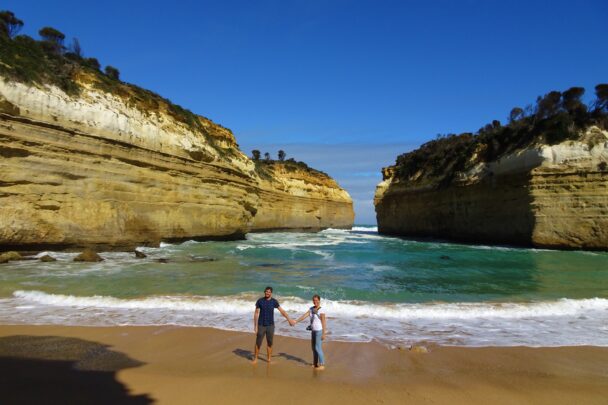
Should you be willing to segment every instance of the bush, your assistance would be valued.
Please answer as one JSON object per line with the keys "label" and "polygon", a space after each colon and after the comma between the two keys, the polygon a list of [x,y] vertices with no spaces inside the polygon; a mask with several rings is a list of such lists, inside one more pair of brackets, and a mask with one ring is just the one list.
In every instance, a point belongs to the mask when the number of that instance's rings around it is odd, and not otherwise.
{"label": "bush", "polygon": [[105,69],[105,74],[109,77],[114,80],[120,80],[119,78],[120,74],[119,70],[116,68],[108,65]]}
{"label": "bush", "polygon": [[24,24],[22,20],[16,18],[13,12],[5,10],[6,11],[0,11],[0,36],[11,39],[15,37],[18,32],[20,31]]}
{"label": "bush", "polygon": [[90,68],[95,70],[98,71],[100,70],[101,66],[100,62],[96,58],[92,57],[88,58],[83,59],[82,64],[83,65]]}
{"label": "bush", "polygon": [[61,32],[51,27],[45,27],[39,30],[39,34],[44,40],[49,42],[53,42],[62,47],[65,35]]}
{"label": "bush", "polygon": [[599,84],[595,87],[596,95],[597,99],[595,104],[597,110],[608,112],[608,84]]}
{"label": "bush", "polygon": [[[4,77],[21,82],[54,85],[71,94],[77,94],[81,89],[79,84],[75,79],[78,73],[86,73],[92,85],[101,90],[122,97],[126,103],[140,109],[146,113],[166,112],[178,121],[183,123],[193,131],[197,131],[207,138],[210,144],[217,149],[220,154],[224,153],[201,122],[203,118],[186,109],[179,106],[151,91],[119,81],[119,70],[110,66],[106,67],[104,75],[100,71],[101,65],[95,57],[83,58],[79,41],[75,37],[68,50],[63,46],[65,35],[53,27],[45,27],[39,31],[42,40],[36,40],[24,35],[15,36],[12,40],[9,36],[0,34],[0,72]],[[0,29],[5,35],[8,29],[12,36],[17,30],[19,20],[12,22],[13,26],[8,26],[5,19],[15,15],[9,12],[0,12]]]}
{"label": "bush", "polygon": [[272,169],[275,165],[279,165],[285,168],[289,172],[304,171],[312,174],[316,176],[326,177],[329,178],[329,175],[324,172],[311,168],[304,162],[295,160],[294,158],[290,158],[283,161],[270,160],[270,153],[265,153],[265,159],[261,160],[259,158],[255,158],[256,154],[254,152],[260,152],[257,150],[253,150],[252,154],[254,158],[253,160],[255,164],[256,171],[260,177],[267,179],[271,179],[273,173]]}
{"label": "bush", "polygon": [[525,109],[514,107],[509,114],[509,124],[503,126],[496,120],[480,129],[476,134],[466,133],[458,135],[439,136],[434,140],[426,143],[416,150],[397,157],[395,165],[395,176],[406,181],[422,181],[427,180],[445,187],[453,182],[457,173],[471,168],[478,163],[494,161],[514,151],[536,143],[556,144],[568,140],[578,139],[585,128],[594,125],[604,129],[608,127],[608,116],[605,111],[608,106],[608,85],[596,85],[597,100],[592,104],[596,107],[591,111],[581,100],[585,90],[580,87],[573,87],[562,93],[553,91],[537,99],[536,107],[529,106]]}

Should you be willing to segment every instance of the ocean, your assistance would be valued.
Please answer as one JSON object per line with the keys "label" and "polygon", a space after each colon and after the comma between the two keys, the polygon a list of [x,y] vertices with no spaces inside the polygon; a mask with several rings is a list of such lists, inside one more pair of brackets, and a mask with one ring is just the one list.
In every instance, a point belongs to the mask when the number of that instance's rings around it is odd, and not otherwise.
{"label": "ocean", "polygon": [[[159,325],[200,326],[239,331],[252,331],[254,304],[268,284],[274,288],[274,296],[294,318],[308,310],[313,294],[319,294],[328,317],[328,339],[343,341],[377,341],[390,346],[431,343],[458,346],[546,346],[581,345],[608,346],[608,252],[560,251],[422,241],[381,236],[373,226],[358,226],[350,230],[329,229],[318,233],[268,233],[248,234],[246,240],[227,242],[189,242],[139,248],[149,257],[137,260],[132,253],[115,252],[101,253],[105,261],[98,263],[78,263],[71,261],[76,253],[46,252],[58,258],[58,262],[21,261],[0,265],[0,323],[107,326],[124,325]],[[305,322],[291,328],[276,311],[277,334],[307,339]]]}

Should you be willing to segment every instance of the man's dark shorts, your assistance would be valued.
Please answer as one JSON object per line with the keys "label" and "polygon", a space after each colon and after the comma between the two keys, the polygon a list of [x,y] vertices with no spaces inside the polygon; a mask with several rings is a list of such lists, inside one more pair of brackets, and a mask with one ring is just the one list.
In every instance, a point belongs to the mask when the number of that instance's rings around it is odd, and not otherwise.
{"label": "man's dark shorts", "polygon": [[258,325],[258,330],[256,338],[256,345],[258,348],[261,347],[262,342],[265,334],[267,345],[268,347],[272,347],[273,342],[274,330],[274,324],[267,326]]}

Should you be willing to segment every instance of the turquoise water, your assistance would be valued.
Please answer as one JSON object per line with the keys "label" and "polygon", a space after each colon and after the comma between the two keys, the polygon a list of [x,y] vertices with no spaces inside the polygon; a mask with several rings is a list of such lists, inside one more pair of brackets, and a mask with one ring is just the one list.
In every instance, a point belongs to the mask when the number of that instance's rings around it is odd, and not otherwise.
{"label": "turquoise water", "polygon": [[[340,340],[378,340],[390,343],[425,341],[462,345],[505,345],[522,344],[535,346],[577,344],[608,345],[608,253],[570,252],[415,241],[379,236],[373,227],[356,227],[352,231],[328,230],[318,233],[278,233],[250,234],[245,241],[223,242],[194,242],[143,249],[149,257],[139,260],[126,253],[105,253],[103,263],[86,264],[70,262],[74,254],[56,253],[59,261],[54,263],[20,262],[2,266],[0,273],[0,323],[118,324],[175,324],[193,326],[210,326],[235,330],[249,330],[253,303],[267,284],[274,287],[276,298],[294,315],[306,310],[311,294],[319,293],[333,323],[333,338]],[[305,331],[291,328],[282,323],[278,333],[304,337]],[[168,263],[156,262],[163,257]]]}

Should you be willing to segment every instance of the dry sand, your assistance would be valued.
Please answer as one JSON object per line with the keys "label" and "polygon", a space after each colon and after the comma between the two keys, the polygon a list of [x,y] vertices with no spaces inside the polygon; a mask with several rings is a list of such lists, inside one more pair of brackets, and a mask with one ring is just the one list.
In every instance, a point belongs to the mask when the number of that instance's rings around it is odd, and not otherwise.
{"label": "dry sand", "polygon": [[319,373],[310,367],[311,353],[309,341],[276,336],[272,364],[265,363],[265,347],[258,365],[253,366],[249,361],[254,341],[253,334],[221,331],[207,328],[157,327],[0,326],[0,404],[23,403],[143,404],[155,402],[165,404],[245,404],[249,403],[334,404],[608,404],[608,348],[587,347],[535,348],[477,348],[431,347],[429,353],[384,348],[381,344],[328,342],[324,345],[327,369]]}

